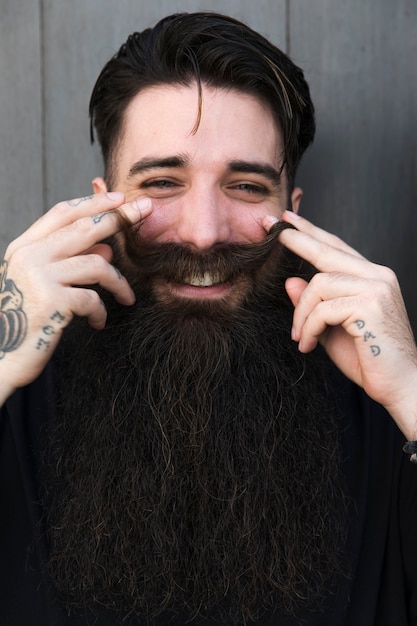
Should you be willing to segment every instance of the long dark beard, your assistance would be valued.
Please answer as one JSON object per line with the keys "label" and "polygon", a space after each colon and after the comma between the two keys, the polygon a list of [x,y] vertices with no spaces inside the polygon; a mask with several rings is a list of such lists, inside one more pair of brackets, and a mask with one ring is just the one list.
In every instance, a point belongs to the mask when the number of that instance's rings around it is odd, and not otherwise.
{"label": "long dark beard", "polygon": [[[58,418],[50,428],[44,475],[51,554],[49,568],[59,595],[68,606],[105,606],[124,615],[141,615],[150,618],[217,616],[221,623],[249,621],[274,608],[293,613],[305,606],[316,607],[329,591],[330,582],[340,567],[340,551],[343,547],[343,499],[339,473],[337,424],[316,357],[301,355],[289,339],[293,310],[284,292],[284,277],[299,269],[280,248],[269,243],[269,252],[256,275],[255,285],[240,306],[230,307],[223,303],[195,304],[174,300],[168,305],[154,300],[150,285],[139,304],[127,310],[109,303],[109,323],[104,331],[94,332],[84,323],[74,325],[66,335],[60,381],[61,396]],[[127,264],[130,281],[135,282],[134,266]]]}

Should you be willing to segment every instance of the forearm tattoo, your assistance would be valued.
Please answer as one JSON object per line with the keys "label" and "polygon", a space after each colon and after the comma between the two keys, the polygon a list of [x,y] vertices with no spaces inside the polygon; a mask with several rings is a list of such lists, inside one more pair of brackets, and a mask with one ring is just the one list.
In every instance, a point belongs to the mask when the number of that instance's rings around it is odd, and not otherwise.
{"label": "forearm tattoo", "polygon": [[378,338],[373,334],[374,333],[364,328],[366,327],[365,321],[361,320],[355,320],[355,324],[359,330],[364,331],[362,336],[364,342],[373,342],[369,344],[369,346],[371,351],[374,357],[379,356],[381,352],[381,348],[373,341]]}
{"label": "forearm tattoo", "polygon": [[17,287],[13,281],[7,278],[7,274],[8,264],[4,259],[0,264],[0,360],[9,352],[16,350],[21,344],[25,338],[27,333],[27,317],[23,308],[24,300],[22,292]]}

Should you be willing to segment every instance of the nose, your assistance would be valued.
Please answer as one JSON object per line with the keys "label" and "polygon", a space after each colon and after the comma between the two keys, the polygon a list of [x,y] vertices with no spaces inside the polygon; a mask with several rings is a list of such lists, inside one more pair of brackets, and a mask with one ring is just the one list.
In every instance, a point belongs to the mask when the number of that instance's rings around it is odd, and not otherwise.
{"label": "nose", "polygon": [[216,193],[216,190],[204,188],[200,188],[188,193],[182,200],[182,206],[178,217],[177,232],[177,236],[180,242],[200,250],[208,249],[218,243],[224,243],[230,239],[231,232],[230,217],[225,198],[221,198],[221,193]]}

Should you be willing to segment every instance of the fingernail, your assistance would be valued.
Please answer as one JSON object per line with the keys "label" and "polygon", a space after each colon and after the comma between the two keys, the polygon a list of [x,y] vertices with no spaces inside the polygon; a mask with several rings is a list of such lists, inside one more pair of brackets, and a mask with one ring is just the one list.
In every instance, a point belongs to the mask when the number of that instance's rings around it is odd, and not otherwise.
{"label": "fingernail", "polygon": [[300,219],[300,216],[296,213],[292,211],[288,210],[287,209],[284,213],[286,217],[290,218],[292,220],[296,221]]}
{"label": "fingernail", "polygon": [[122,203],[124,200],[124,195],[122,192],[114,191],[110,191],[112,192],[107,192],[107,196],[111,201],[116,202]]}
{"label": "fingernail", "polygon": [[131,204],[132,207],[139,212],[142,213],[149,210],[152,206],[152,202],[150,198],[148,197],[142,197],[144,198],[139,198],[132,201]]}
{"label": "fingernail", "polygon": [[268,232],[270,231],[273,226],[279,222],[279,218],[276,216],[270,215],[266,215],[262,220],[262,225],[264,229]]}

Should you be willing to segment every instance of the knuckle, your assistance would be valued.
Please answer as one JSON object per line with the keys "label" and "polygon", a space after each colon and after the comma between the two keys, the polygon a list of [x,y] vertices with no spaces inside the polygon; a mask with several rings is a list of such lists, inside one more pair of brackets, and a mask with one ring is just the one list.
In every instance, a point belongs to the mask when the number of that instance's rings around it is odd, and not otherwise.
{"label": "knuckle", "polygon": [[90,218],[82,217],[82,218],[75,220],[70,226],[70,228],[81,235],[89,231],[92,227],[91,220]]}
{"label": "knuckle", "polygon": [[[87,239],[88,241],[89,236],[93,233],[95,225],[91,217],[82,217],[77,219],[72,222],[62,230],[62,235],[64,237],[70,233],[71,235],[81,239],[82,240]],[[56,234],[57,234],[61,231],[57,231]]]}
{"label": "knuckle", "polygon": [[327,259],[329,254],[332,250],[331,246],[330,245],[324,242],[320,241],[317,245],[317,248],[314,261],[313,260],[313,265],[319,266],[317,265],[319,265]]}
{"label": "knuckle", "polygon": [[30,245],[23,246],[19,246],[17,239],[16,242],[12,242],[7,249],[4,258],[8,260],[9,268],[10,269],[12,263],[18,270],[22,269],[26,272],[32,266],[28,263],[28,259],[30,259]]}
{"label": "knuckle", "polygon": [[346,245],[344,241],[338,236],[334,234],[330,234],[329,238],[329,242],[332,247],[339,249],[343,248]]}
{"label": "knuckle", "polygon": [[380,272],[383,280],[391,286],[397,286],[398,282],[396,274],[392,269],[386,266],[380,266]]}
{"label": "knuckle", "polygon": [[85,261],[90,269],[95,273],[100,275],[107,271],[110,266],[107,262],[101,255],[97,254],[89,254],[84,257]]}
{"label": "knuckle", "polygon": [[83,307],[86,310],[91,310],[101,306],[101,299],[98,293],[93,289],[88,289],[86,288],[81,291],[80,299],[82,300]]}
{"label": "knuckle", "polygon": [[52,217],[56,216],[58,217],[63,215],[67,216],[71,206],[69,201],[60,201],[52,207],[49,211],[49,215],[53,216]]}
{"label": "knuckle", "polygon": [[321,272],[316,272],[310,281],[310,285],[312,286],[314,290],[320,291],[323,286],[324,282],[327,281],[327,276],[325,273]]}
{"label": "knuckle", "polygon": [[24,243],[24,239],[22,235],[21,235],[8,244],[3,257],[8,262],[17,255],[18,255],[19,251],[23,251],[29,245],[28,242]]}
{"label": "knuckle", "polygon": [[387,284],[383,283],[379,283],[371,290],[367,294],[362,294],[360,298],[358,298],[358,309],[367,312],[371,317],[376,319],[379,318],[390,305],[391,299],[391,291]]}
{"label": "knuckle", "polygon": [[14,240],[8,245],[5,251],[3,259],[4,258],[5,260],[9,260],[13,255],[18,245],[17,240]]}
{"label": "knuckle", "polygon": [[27,266],[26,264],[25,268],[25,282],[27,285],[35,287],[35,289],[38,289],[40,285],[44,286],[47,275],[45,271],[43,266]]}

